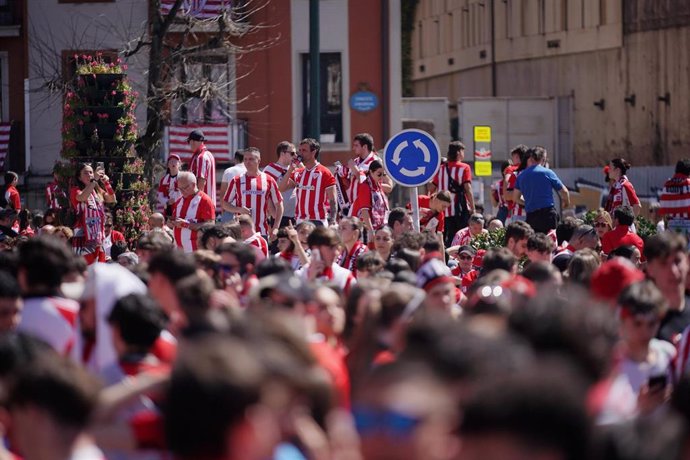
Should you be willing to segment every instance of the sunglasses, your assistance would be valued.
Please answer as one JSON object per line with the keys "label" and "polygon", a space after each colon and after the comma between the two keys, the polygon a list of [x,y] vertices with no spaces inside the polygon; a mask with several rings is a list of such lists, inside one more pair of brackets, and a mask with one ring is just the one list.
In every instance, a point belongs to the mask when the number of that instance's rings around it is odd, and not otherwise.
{"label": "sunglasses", "polygon": [[596,222],[593,226],[598,228],[601,227],[608,227],[608,224],[604,222]]}
{"label": "sunglasses", "polygon": [[473,260],[474,257],[470,255],[460,255],[459,258],[461,260]]}

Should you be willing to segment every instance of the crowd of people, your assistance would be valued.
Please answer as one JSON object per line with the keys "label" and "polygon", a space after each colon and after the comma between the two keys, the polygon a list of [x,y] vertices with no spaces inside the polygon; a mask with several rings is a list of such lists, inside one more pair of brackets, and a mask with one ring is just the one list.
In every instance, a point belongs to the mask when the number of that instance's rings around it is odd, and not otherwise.
{"label": "crowd of people", "polygon": [[[660,232],[642,239],[634,225],[641,208],[623,159],[613,159],[605,172],[612,191],[591,222],[557,213],[554,191],[561,197],[560,208],[570,207],[569,191],[549,167],[545,149],[517,145],[493,189],[495,214],[487,215],[472,193],[472,175],[461,142],[450,142],[445,161],[419,201],[420,221],[414,222],[409,207],[390,207],[388,198],[394,187],[368,133],[354,136],[352,160],[331,170],[319,162],[320,145],[315,139],[278,143],[273,162],[265,162],[256,147],[236,153],[237,164],[225,171],[216,199],[215,162],[201,131],[193,130],[188,139],[193,158],[187,168],[172,154],[158,189],[159,212],[151,213],[147,229],[132,247],[114,226],[108,207],[117,199],[104,168],[79,164],[70,191],[48,186],[47,200],[64,193],[76,216],[73,226],[62,226],[54,201],[40,218],[22,209],[15,173],[6,173],[0,213],[0,437],[0,459],[163,459],[378,459],[681,459],[690,456],[690,280],[686,224],[690,216],[690,160],[679,161],[659,200]],[[477,241],[504,234],[497,247],[479,249]]]}

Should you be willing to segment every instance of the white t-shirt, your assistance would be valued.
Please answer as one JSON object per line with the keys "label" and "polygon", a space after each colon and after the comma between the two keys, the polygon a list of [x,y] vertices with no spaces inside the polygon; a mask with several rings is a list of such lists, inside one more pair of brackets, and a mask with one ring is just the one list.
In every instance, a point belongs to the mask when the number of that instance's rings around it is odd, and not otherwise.
{"label": "white t-shirt", "polygon": [[224,183],[229,183],[234,177],[239,176],[246,173],[246,168],[243,163],[239,163],[235,165],[226,169],[223,174],[221,182]]}

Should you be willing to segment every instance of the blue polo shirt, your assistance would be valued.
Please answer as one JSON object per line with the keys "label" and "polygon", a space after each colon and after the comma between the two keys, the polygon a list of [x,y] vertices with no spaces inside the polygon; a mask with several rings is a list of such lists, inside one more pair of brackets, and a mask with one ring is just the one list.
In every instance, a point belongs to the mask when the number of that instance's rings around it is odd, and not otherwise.
{"label": "blue polo shirt", "polygon": [[525,202],[525,208],[528,213],[540,209],[554,206],[553,190],[559,191],[564,188],[563,184],[553,171],[540,165],[533,165],[522,171],[518,176],[516,182],[516,188],[521,191]]}

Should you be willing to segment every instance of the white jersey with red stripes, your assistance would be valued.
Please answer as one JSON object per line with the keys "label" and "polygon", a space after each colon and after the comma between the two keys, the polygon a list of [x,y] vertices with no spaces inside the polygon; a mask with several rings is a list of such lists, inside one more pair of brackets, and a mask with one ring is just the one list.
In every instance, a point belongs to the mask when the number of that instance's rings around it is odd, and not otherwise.
{"label": "white jersey with red stripes", "polygon": [[[296,197],[296,190],[294,186],[281,193],[283,200],[283,204],[284,208],[283,217],[293,218],[295,217]],[[267,174],[275,180],[279,184],[287,172],[289,167],[284,167],[277,162],[273,162],[266,166],[262,171]]]}
{"label": "white jersey with red stripes", "polygon": [[[182,197],[175,202],[173,206],[173,219],[179,218],[187,220],[190,223],[198,223],[215,220],[215,205],[210,198],[211,197],[200,191],[195,194],[188,197]],[[197,248],[197,241],[198,231],[185,228],[175,227],[174,232],[175,244],[185,252],[194,252]]]}
{"label": "white jersey with red stripes", "polygon": [[[454,181],[461,185],[472,182],[472,177],[470,165],[460,161],[449,161],[441,165],[433,181],[438,190],[450,190],[449,172]],[[445,209],[444,214],[445,217],[455,216],[455,209],[456,205],[460,199],[455,193],[451,192],[451,206]]]}
{"label": "white jersey with red stripes", "polygon": [[252,246],[257,254],[256,263],[264,259],[269,257],[269,249],[267,241],[263,238],[261,234],[257,232],[248,238],[244,240],[245,244]]}
{"label": "white jersey with red stripes", "polygon": [[210,197],[215,207],[216,199],[216,182],[215,159],[212,153],[207,150],[206,146],[203,143],[195,152],[190,162],[190,166],[189,170],[198,178],[203,178],[205,182],[204,190],[200,190]]}
{"label": "white jersey with red stripes", "polygon": [[676,173],[672,178],[665,182],[659,201],[660,206],[658,211],[660,215],[666,215],[672,218],[679,218],[686,219],[690,218],[690,178],[684,174]]}
{"label": "white jersey with red stripes", "polygon": [[631,206],[640,204],[639,198],[637,196],[632,184],[625,175],[614,183],[610,190],[610,196],[608,197],[606,209],[609,213],[613,213],[614,210],[619,207],[625,205]]}
{"label": "white jersey with red stripes", "polygon": [[76,219],[74,236],[77,238],[83,238],[83,242],[94,241],[101,245],[105,238],[104,228],[105,222],[105,210],[103,201],[94,189],[85,201],[78,201],[77,196],[81,190],[75,186],[70,189],[70,200],[73,208],[76,214]]}
{"label": "white jersey with red stripes", "polygon": [[75,342],[77,332],[75,328],[79,307],[79,302],[59,297],[32,297],[24,299],[24,306],[18,330],[36,338],[43,340],[59,353],[67,356]]}
{"label": "white jersey with red stripes", "polygon": [[177,183],[177,176],[171,176],[170,173],[166,173],[159,182],[158,191],[158,209],[162,210],[166,207],[169,200],[175,201],[181,197],[181,193],[178,188]]}
{"label": "white jersey with red stripes", "polygon": [[247,208],[251,210],[251,216],[255,224],[255,230],[264,235],[268,235],[270,230],[268,221],[269,215],[269,202],[276,204],[282,203],[283,199],[276,182],[271,176],[263,172],[259,172],[256,176],[252,176],[247,173],[233,178],[229,183],[223,201],[228,203],[233,206]]}
{"label": "white jersey with red stripes", "polygon": [[292,178],[296,185],[297,194],[296,217],[298,221],[307,220],[323,220],[327,219],[330,206],[328,200],[328,195],[327,190],[331,187],[335,187],[335,178],[328,168],[317,162],[311,169],[301,168],[293,172]]}

